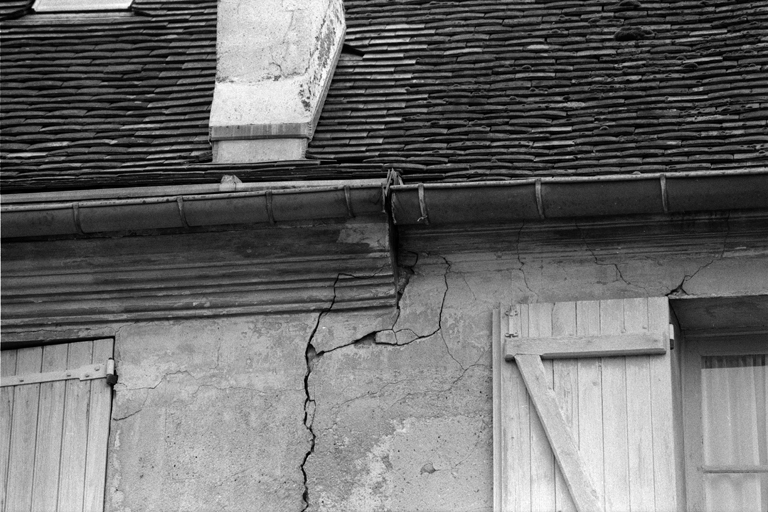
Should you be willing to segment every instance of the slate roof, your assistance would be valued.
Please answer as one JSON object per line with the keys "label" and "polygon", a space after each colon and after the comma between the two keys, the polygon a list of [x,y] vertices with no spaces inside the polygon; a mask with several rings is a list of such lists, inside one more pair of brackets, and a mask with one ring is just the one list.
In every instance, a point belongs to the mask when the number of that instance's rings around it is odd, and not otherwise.
{"label": "slate roof", "polygon": [[768,5],[765,1],[539,0],[532,2],[491,0],[425,1],[347,0],[346,5],[348,28],[346,43],[360,50],[363,56],[345,58],[338,67],[309,155],[391,163],[407,170],[410,180],[471,177],[664,172],[768,167]]}
{"label": "slate roof", "polygon": [[347,45],[335,75],[308,157],[321,161],[229,166],[211,165],[207,126],[215,69],[216,0],[135,0],[133,16],[76,19],[21,15],[32,3],[26,0],[1,0],[2,52],[0,122],[3,191],[210,182],[233,172],[245,180],[382,176],[390,166],[400,170],[406,181],[453,180],[548,175],[768,168],[768,5],[762,1],[539,0],[535,2],[491,0],[346,0]]}

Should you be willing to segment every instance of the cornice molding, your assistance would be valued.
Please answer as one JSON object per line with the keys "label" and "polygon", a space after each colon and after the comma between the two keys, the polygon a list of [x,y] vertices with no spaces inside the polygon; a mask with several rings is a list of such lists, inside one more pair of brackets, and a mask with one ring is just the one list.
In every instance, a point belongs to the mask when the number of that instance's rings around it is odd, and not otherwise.
{"label": "cornice molding", "polygon": [[267,228],[237,231],[115,238],[4,243],[2,301],[3,331],[43,329],[53,326],[78,326],[129,321],[316,311],[327,309],[332,303],[335,310],[358,309],[395,306],[395,276],[388,225],[383,215],[379,218],[290,228]]}
{"label": "cornice molding", "polygon": [[584,258],[585,250],[592,257],[621,253],[628,256],[673,256],[721,253],[733,250],[768,249],[768,211],[754,211],[750,212],[716,212],[689,214],[596,218],[569,220],[529,221],[481,226],[468,225],[438,226],[402,226],[398,228],[399,250],[407,252],[478,253],[495,253],[512,252],[523,258],[566,260]]}

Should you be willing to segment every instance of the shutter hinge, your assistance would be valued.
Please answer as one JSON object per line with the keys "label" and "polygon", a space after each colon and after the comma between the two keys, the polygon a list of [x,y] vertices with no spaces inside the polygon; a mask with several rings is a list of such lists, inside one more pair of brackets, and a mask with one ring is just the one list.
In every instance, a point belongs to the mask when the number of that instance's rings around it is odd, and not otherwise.
{"label": "shutter hinge", "polygon": [[505,335],[506,338],[515,338],[519,337],[519,332],[518,328],[519,322],[519,309],[513,306],[505,313],[509,320],[508,325],[508,331]]}
{"label": "shutter hinge", "polygon": [[74,369],[60,370],[51,372],[20,375],[4,376],[0,379],[0,387],[16,386],[21,385],[36,384],[77,379],[83,381],[100,379],[105,378],[109,385],[114,385],[117,381],[114,359],[109,358],[105,364],[95,364],[87,365]]}

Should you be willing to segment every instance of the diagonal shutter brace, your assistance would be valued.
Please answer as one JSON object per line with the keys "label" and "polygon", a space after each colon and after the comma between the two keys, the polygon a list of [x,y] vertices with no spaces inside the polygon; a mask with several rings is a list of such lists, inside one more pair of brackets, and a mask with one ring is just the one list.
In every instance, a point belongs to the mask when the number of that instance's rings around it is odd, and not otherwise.
{"label": "diagonal shutter brace", "polygon": [[109,358],[105,363],[98,363],[90,365],[86,365],[76,369],[62,370],[50,372],[13,376],[3,376],[0,382],[0,387],[16,386],[21,385],[42,383],[74,379],[78,379],[82,381],[100,379],[106,379],[108,385],[114,385],[117,381],[117,375],[115,372],[115,364],[113,358]]}

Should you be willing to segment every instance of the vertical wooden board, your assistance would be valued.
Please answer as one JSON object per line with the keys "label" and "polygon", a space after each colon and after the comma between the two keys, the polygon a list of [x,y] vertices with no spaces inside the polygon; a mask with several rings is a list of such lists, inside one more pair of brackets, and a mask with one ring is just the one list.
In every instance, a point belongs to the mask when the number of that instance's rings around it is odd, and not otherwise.
{"label": "vertical wooden board", "polygon": [[[681,384],[678,369],[680,363],[678,359],[682,349],[681,336],[676,336],[674,351],[669,349],[665,355],[650,357],[651,428],[653,439],[653,465],[655,489],[655,507],[658,512],[681,510],[685,504],[682,498],[684,492],[683,485],[682,420],[680,406],[681,402]],[[648,299],[649,332],[667,332],[671,321],[668,301],[666,297]],[[674,399],[677,393],[678,400]]]}
{"label": "vertical wooden board", "polygon": [[[629,474],[628,469],[626,365],[626,357],[603,357],[602,362],[603,366],[602,381],[603,416],[604,468],[605,512],[629,510]],[[600,302],[600,316],[601,334],[606,335],[615,334],[620,336],[624,328],[624,300],[607,300]]]}
{"label": "vertical wooden board", "polygon": [[[578,420],[578,398],[579,394],[577,360],[572,359],[553,360],[553,387],[557,401],[564,419],[570,429],[577,446],[579,437]],[[576,302],[561,302],[554,305],[552,315],[552,336],[576,336]],[[563,512],[570,512],[576,509],[559,466],[556,465],[556,477],[555,481],[556,493],[556,510]]]}
{"label": "vertical wooden board", "polygon": [[[545,512],[555,510],[555,473],[556,465],[553,453],[540,419],[537,414],[531,413],[530,418],[531,452],[531,464],[530,468],[531,480],[531,510]],[[552,316],[553,304],[545,303],[537,303],[528,305],[528,337],[550,337],[552,333]],[[552,361],[544,361],[544,367],[548,386],[553,387],[553,372]]]}
{"label": "vertical wooden board", "polygon": [[[6,510],[16,512],[28,511],[31,507],[36,435],[40,384],[14,385],[14,407],[11,434],[8,475]],[[41,347],[18,349],[16,375],[41,373],[42,351]]]}
{"label": "vertical wooden board", "polygon": [[547,438],[553,448],[557,463],[561,470],[575,506],[581,512],[600,512],[602,508],[598,494],[594,489],[582,461],[570,429],[563,417],[554,392],[547,380],[546,370],[541,359],[538,355],[526,354],[520,354],[515,357],[517,364],[535,407],[537,415],[541,418]]}
{"label": "vertical wooden board", "polygon": [[513,512],[522,511],[526,512],[531,510],[531,473],[530,418],[531,414],[536,414],[532,410],[527,391],[517,366],[513,364],[508,364],[503,367],[502,380],[506,390],[504,394],[504,440],[505,490],[502,510]]}
{"label": "vertical wooden board", "polygon": [[504,480],[502,459],[503,455],[502,448],[502,438],[503,434],[502,423],[502,401],[501,368],[505,363],[502,354],[502,346],[503,342],[501,312],[499,305],[494,310],[492,316],[492,340],[491,347],[492,365],[493,409],[492,413],[493,429],[493,511],[500,511],[502,506],[502,484]]}
{"label": "vertical wooden board", "polygon": [[[653,466],[653,440],[651,424],[650,356],[627,356],[626,361],[627,412],[627,428],[630,509],[651,512],[655,509],[655,496]],[[626,333],[648,332],[648,309],[647,299],[641,299],[625,299],[624,304],[624,325]]]}
{"label": "vertical wooden board", "polygon": [[[5,511],[6,495],[6,486],[7,482],[10,447],[11,430],[13,411],[13,403],[14,387],[4,387],[0,389],[0,511]],[[2,377],[15,375],[17,350],[9,350],[0,353],[0,381]]]}
{"label": "vertical wooden board", "polygon": [[[62,380],[40,384],[40,398],[37,433],[37,447],[34,462],[34,476],[32,510],[56,510],[57,503],[64,404],[64,397],[66,382]],[[49,372],[66,369],[68,345],[64,344],[43,346],[43,355],[42,372]]]}
{"label": "vertical wooden board", "polygon": [[[502,395],[503,427],[503,443],[502,447],[504,471],[502,510],[506,512],[528,512],[531,508],[531,477],[530,416],[532,412],[527,391],[516,364],[505,363],[501,368],[502,387],[504,391]],[[510,316],[509,332],[514,332],[521,336],[528,335],[528,316],[527,305],[515,307],[515,314]]]}
{"label": "vertical wooden board", "polygon": [[[83,507],[85,465],[87,445],[90,381],[68,380],[66,384],[66,390],[61,460],[58,509],[62,511],[80,511]],[[67,369],[73,369],[85,365],[91,364],[92,352],[92,342],[80,342],[70,344],[67,365]]]}
{"label": "vertical wooden board", "polygon": [[[603,509],[605,504],[603,445],[602,379],[602,360],[598,358],[584,358],[577,361],[579,391],[578,396],[578,434],[579,450],[592,482],[602,500]],[[577,335],[595,335],[600,334],[600,306],[598,301],[584,301],[576,303]]]}
{"label": "vertical wooden board", "polygon": [[[88,427],[88,441],[85,478],[84,503],[84,511],[99,512],[103,511],[106,471],[107,453],[111,408],[111,400],[112,388],[107,384],[105,379],[90,380],[91,392],[90,402],[91,404]],[[113,340],[109,339],[93,341],[93,364],[106,364],[107,360],[113,355]]]}

